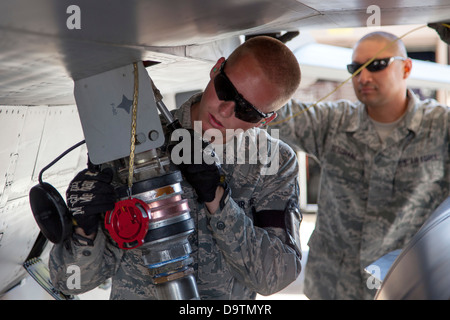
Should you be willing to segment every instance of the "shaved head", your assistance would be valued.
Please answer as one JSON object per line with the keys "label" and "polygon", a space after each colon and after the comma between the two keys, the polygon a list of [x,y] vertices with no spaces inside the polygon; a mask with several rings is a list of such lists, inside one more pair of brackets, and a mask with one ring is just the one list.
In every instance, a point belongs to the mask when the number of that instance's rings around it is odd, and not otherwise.
{"label": "shaved head", "polygon": [[377,31],[368,34],[363,37],[355,44],[354,49],[361,43],[368,40],[373,41],[386,42],[384,43],[389,44],[389,51],[398,56],[402,57],[407,58],[407,53],[406,49],[402,40],[396,36],[390,33],[381,31]]}

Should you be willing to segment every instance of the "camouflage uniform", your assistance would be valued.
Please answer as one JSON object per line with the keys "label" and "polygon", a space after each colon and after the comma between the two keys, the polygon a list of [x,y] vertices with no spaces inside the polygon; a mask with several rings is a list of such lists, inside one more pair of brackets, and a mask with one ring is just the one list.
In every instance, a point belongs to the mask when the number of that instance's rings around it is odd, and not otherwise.
{"label": "camouflage uniform", "polygon": [[[407,113],[385,142],[381,142],[363,104],[343,100],[320,104],[285,122],[268,127],[280,129],[279,136],[296,150],[302,150],[318,158],[321,166],[321,175],[316,226],[309,242],[309,250],[305,279],[305,294],[312,299],[372,299],[376,289],[369,290],[367,284],[368,276],[363,269],[385,254],[399,248],[403,248],[437,206],[446,199],[449,193],[449,109],[433,100],[421,101],[409,90],[409,101]],[[278,121],[305,110],[308,105],[292,101],[278,112]]]}
{"label": "camouflage uniform", "polygon": [[[276,175],[260,175],[266,169],[260,164],[232,164],[224,163],[222,167],[232,192],[224,207],[211,215],[203,204],[197,203],[195,192],[187,183],[183,182],[184,197],[188,199],[192,217],[196,223],[196,230],[191,239],[197,285],[202,299],[254,299],[257,293],[268,295],[279,291],[297,278],[301,269],[299,247],[293,245],[285,229],[277,225],[270,227],[266,224],[264,228],[255,226],[253,222],[254,216],[265,210],[276,210],[276,215],[284,220],[286,206],[291,205],[297,214],[291,222],[299,228],[300,218],[298,207],[298,186],[297,182],[298,166],[294,152],[285,144],[277,140],[279,151],[279,169]],[[109,242],[102,231],[98,232],[93,246],[81,246],[71,242],[68,247],[63,245],[55,245],[51,253],[50,262],[51,278],[56,287],[64,292],[75,294],[87,291],[96,287],[112,276],[112,286],[111,299],[156,299],[155,288],[142,261],[140,249],[121,250]],[[191,128],[190,108],[192,104],[200,99],[201,95],[196,95],[174,112],[184,128]],[[68,290],[66,285],[71,273],[66,272],[71,264],[81,267],[81,290]],[[274,140],[263,130],[256,128],[248,130],[252,138],[261,135],[270,141]]]}

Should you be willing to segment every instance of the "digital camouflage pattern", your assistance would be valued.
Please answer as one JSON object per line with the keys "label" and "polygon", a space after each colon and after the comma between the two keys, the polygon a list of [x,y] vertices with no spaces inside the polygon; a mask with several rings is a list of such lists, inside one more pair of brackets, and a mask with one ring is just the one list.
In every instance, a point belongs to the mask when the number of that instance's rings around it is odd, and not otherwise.
{"label": "digital camouflage pattern", "polygon": [[[222,166],[232,193],[224,208],[211,215],[202,204],[197,202],[195,192],[187,183],[183,182],[184,198],[188,198],[191,214],[197,227],[190,240],[193,252],[195,275],[201,299],[254,299],[257,293],[268,295],[279,291],[297,278],[301,269],[299,248],[293,245],[291,238],[284,228],[276,227],[259,228],[253,224],[253,214],[266,210],[272,210],[282,217],[294,217],[286,224],[295,225],[297,232],[301,218],[298,210],[289,210],[289,215],[285,210],[289,205],[291,209],[298,209],[298,186],[297,182],[298,166],[295,154],[290,147],[280,141],[272,139],[264,130],[253,128],[249,135],[255,139],[260,135],[273,142],[278,154],[279,164],[277,173],[261,175],[267,169],[265,164],[231,164],[227,161]],[[113,245],[107,238],[103,232],[99,231],[92,247],[78,245],[72,241],[68,246],[55,245],[51,252],[49,264],[52,281],[57,288],[66,293],[77,294],[91,290],[112,276],[111,299],[156,299],[156,292],[141,257],[140,249],[122,250]],[[174,113],[184,128],[191,128],[190,106],[202,96],[196,95]],[[69,265],[76,265],[80,267],[81,273],[80,289],[69,290],[71,273],[67,272]]]}
{"label": "digital camouflage pattern", "polygon": [[408,112],[388,138],[382,144],[363,104],[343,100],[320,104],[284,122],[289,117],[307,109],[309,105],[293,101],[278,111],[277,124],[269,127],[269,131],[274,128],[279,129],[279,137],[297,150],[302,150],[318,158],[321,168],[321,175],[316,226],[309,242],[310,249],[305,270],[305,294],[312,299],[372,299],[377,289],[370,290],[367,285],[368,275],[363,269],[382,256],[396,249],[403,248],[437,206],[449,196],[449,109],[433,100],[420,101],[410,90]]}

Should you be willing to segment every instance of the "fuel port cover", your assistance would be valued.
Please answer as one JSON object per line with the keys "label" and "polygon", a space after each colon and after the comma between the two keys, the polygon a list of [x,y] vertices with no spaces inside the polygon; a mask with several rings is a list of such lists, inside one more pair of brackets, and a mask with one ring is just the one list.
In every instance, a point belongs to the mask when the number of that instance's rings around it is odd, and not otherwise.
{"label": "fuel port cover", "polygon": [[105,227],[109,232],[112,238],[118,245],[122,249],[131,249],[136,248],[143,244],[146,233],[147,234],[150,217],[150,210],[147,204],[142,200],[135,198],[131,198],[116,202],[115,207],[112,211],[108,211],[105,216]]}

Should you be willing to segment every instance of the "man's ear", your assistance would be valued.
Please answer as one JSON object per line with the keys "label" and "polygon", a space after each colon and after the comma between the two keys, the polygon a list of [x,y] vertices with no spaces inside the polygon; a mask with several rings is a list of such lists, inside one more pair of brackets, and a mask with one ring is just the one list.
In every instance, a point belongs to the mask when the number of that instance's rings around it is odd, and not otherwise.
{"label": "man's ear", "polygon": [[273,113],[270,117],[266,118],[255,127],[258,127],[264,126],[266,125],[272,121],[277,117],[277,113],[275,113],[277,112]]}
{"label": "man's ear", "polygon": [[221,64],[226,60],[224,59],[226,58],[222,57],[220,58],[219,58],[215,65],[213,67],[210,72],[210,79],[213,79],[218,72],[219,72]]}
{"label": "man's ear", "polygon": [[404,79],[408,78],[411,72],[412,68],[412,60],[408,58],[404,62]]}

